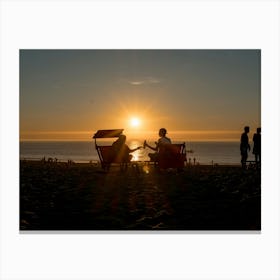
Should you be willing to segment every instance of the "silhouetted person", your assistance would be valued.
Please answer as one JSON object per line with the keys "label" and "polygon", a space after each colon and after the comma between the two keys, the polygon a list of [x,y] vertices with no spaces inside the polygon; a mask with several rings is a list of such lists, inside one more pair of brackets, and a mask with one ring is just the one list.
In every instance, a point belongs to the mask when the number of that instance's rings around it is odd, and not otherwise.
{"label": "silhouetted person", "polygon": [[131,149],[125,144],[126,140],[126,136],[124,135],[120,135],[116,141],[112,144],[112,160],[116,158],[123,163],[127,163],[131,161],[132,157],[133,156],[129,154],[141,148],[140,146],[134,149]]}
{"label": "silhouetted person", "polygon": [[158,156],[159,152],[163,145],[167,144],[171,144],[171,139],[167,137],[166,138],[167,130],[165,128],[161,128],[159,131],[159,135],[160,137],[156,143],[155,141],[156,146],[154,147],[150,146],[146,141],[145,139],[144,144],[144,149],[146,146],[155,151],[155,153],[150,153],[148,154],[152,162],[153,161],[158,161]]}
{"label": "silhouetted person", "polygon": [[244,128],[244,133],[242,133],[241,138],[240,146],[241,158],[241,163],[243,168],[247,167],[246,166],[246,162],[248,157],[248,149],[250,152],[249,137],[248,139],[249,128],[250,127],[246,126]]}
{"label": "silhouetted person", "polygon": [[257,165],[261,163],[261,128],[257,128],[257,130],[253,137],[253,142],[254,144],[253,149],[253,153],[255,156],[255,160]]}

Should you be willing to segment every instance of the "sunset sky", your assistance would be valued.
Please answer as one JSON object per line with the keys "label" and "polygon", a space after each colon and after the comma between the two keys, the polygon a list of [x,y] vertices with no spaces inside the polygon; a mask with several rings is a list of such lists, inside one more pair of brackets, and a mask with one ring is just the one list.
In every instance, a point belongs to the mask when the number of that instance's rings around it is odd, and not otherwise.
{"label": "sunset sky", "polygon": [[249,125],[253,133],[261,123],[261,55],[260,50],[20,50],[20,140],[54,139],[69,140],[89,140],[94,132],[99,129],[124,128],[127,134],[146,135],[156,133],[160,127],[164,127],[172,134],[188,133],[190,139],[234,139],[238,141],[244,126]]}

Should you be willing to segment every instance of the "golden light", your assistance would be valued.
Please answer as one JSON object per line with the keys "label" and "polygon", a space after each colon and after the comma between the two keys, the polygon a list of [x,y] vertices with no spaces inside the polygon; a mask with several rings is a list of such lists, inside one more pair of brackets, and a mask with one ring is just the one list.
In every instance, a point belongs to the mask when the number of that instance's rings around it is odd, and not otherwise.
{"label": "golden light", "polygon": [[138,127],[140,124],[140,120],[138,118],[134,117],[130,119],[130,125],[133,127]]}
{"label": "golden light", "polygon": [[149,168],[146,164],[144,167],[143,165],[143,169],[144,173],[149,174]]}

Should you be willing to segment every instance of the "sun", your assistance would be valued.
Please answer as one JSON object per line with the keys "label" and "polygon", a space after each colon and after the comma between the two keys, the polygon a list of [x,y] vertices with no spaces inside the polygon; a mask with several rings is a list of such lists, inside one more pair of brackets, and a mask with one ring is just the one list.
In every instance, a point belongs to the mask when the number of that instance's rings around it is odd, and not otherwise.
{"label": "sun", "polygon": [[134,117],[130,119],[130,125],[133,127],[138,127],[139,126],[141,122],[139,118],[135,117]]}

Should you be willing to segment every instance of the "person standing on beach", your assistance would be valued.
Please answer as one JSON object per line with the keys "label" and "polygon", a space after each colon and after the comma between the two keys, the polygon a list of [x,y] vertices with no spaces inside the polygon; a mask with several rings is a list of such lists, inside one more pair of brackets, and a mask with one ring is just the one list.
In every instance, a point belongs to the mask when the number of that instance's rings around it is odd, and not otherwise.
{"label": "person standing on beach", "polygon": [[138,147],[134,149],[131,149],[125,144],[126,140],[126,136],[122,134],[118,138],[112,145],[112,152],[111,157],[112,161],[117,158],[120,162],[125,163],[127,163],[131,161],[132,157],[133,156],[129,154],[141,148],[141,146]]}
{"label": "person standing on beach", "polygon": [[241,136],[240,148],[241,156],[241,163],[243,168],[246,168],[246,163],[248,156],[248,149],[250,152],[250,148],[248,135],[249,131],[250,131],[249,126],[245,126],[244,129],[244,131]]}
{"label": "person standing on beach", "polygon": [[257,130],[253,137],[254,146],[253,147],[253,153],[255,156],[255,160],[257,165],[261,163],[261,128],[257,128]]}
{"label": "person standing on beach", "polygon": [[165,128],[161,128],[159,131],[159,135],[160,137],[156,143],[155,141],[156,146],[154,147],[150,146],[145,139],[144,144],[144,148],[148,147],[149,148],[155,151],[155,153],[149,153],[148,156],[150,157],[151,161],[158,161],[158,157],[159,151],[162,147],[163,145],[167,144],[171,144],[171,139],[167,137],[166,138],[167,131]]}

